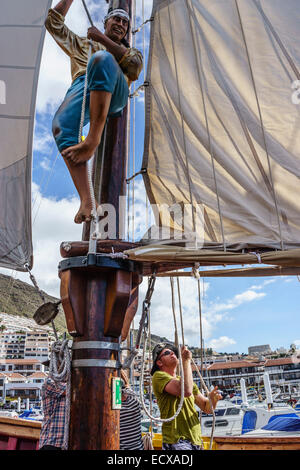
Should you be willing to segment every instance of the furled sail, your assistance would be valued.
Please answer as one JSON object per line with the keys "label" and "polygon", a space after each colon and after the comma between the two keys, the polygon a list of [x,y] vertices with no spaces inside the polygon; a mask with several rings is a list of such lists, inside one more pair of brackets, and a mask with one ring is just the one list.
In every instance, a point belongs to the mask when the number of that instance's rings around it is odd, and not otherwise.
{"label": "furled sail", "polygon": [[[150,203],[161,206],[160,221],[177,230],[197,231],[202,225],[204,247],[219,250],[266,249],[285,250],[300,248],[300,124],[300,44],[299,39],[300,17],[299,0],[293,0],[154,0],[147,78],[149,85],[146,89],[146,136],[143,166],[148,171],[143,175]],[[188,218],[175,218],[176,211],[185,205],[193,207]]]}
{"label": "furled sail", "polygon": [[32,265],[31,199],[31,180],[32,146],[36,93],[41,56],[45,32],[44,21],[47,11],[51,5],[51,0],[0,0],[1,13],[0,18],[0,137],[1,144],[0,149],[0,266],[18,270],[24,270],[24,264]]}

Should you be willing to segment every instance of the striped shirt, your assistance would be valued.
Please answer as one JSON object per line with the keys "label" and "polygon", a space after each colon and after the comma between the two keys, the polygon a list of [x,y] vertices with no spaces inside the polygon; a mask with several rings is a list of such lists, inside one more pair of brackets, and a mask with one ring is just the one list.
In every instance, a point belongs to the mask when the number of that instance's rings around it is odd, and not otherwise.
{"label": "striped shirt", "polygon": [[145,450],[142,442],[141,419],[141,407],[138,398],[128,393],[126,400],[122,402],[122,407],[120,411],[120,450]]}
{"label": "striped shirt", "polygon": [[50,378],[48,378],[43,385],[41,392],[42,404],[44,416],[40,435],[39,448],[43,447],[45,445],[50,445],[61,448],[64,440],[65,410],[66,394],[66,383],[56,383]]}

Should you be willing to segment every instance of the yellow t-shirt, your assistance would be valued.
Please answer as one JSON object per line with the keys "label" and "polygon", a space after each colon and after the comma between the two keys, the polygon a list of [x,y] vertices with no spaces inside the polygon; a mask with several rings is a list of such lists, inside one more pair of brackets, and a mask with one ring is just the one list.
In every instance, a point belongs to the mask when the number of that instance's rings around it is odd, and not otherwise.
{"label": "yellow t-shirt", "polygon": [[[193,394],[189,397],[184,398],[182,409],[177,417],[169,423],[163,423],[162,429],[163,443],[169,444],[173,444],[179,441],[180,438],[187,440],[196,445],[201,445],[201,429],[198,414],[195,408],[195,397],[200,393],[196,384],[193,385]],[[152,380],[153,390],[157,400],[161,416],[163,419],[168,418],[174,415],[180,403],[180,398],[172,395],[164,391],[164,388],[173,377],[168,373],[161,371],[156,371],[153,376]]]}

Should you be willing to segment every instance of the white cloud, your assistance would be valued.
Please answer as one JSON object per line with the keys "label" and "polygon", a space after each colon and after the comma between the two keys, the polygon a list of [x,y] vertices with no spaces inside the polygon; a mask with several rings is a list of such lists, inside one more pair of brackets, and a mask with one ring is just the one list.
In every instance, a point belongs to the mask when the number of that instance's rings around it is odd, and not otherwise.
{"label": "white cloud", "polygon": [[226,302],[221,303],[217,302],[212,302],[208,305],[208,309],[211,314],[215,314],[215,313],[234,309],[246,302],[250,302],[265,297],[266,293],[258,293],[252,290],[248,290],[236,295],[231,299]]}
{"label": "white cloud", "polygon": [[258,285],[254,285],[249,288],[252,290],[260,290],[264,288],[264,287],[277,281],[277,279],[273,279],[275,278],[272,279],[268,279],[263,282],[262,283]]}
{"label": "white cloud", "polygon": [[46,157],[40,162],[40,166],[46,171],[50,171],[51,169],[51,164],[50,160]]}
{"label": "white cloud", "polygon": [[208,347],[212,348],[214,350],[219,350],[225,352],[223,351],[227,348],[226,347],[236,344],[236,341],[233,339],[226,336],[221,336],[221,337],[214,339],[210,340],[207,346]]}
{"label": "white cloud", "polygon": [[253,291],[249,290],[247,290],[241,294],[237,294],[233,299],[233,302],[234,308],[242,304],[242,303],[252,301],[263,297],[267,294],[263,293],[257,293]]}
{"label": "white cloud", "polygon": [[[60,286],[57,267],[61,258],[60,253],[60,246],[61,242],[66,241],[81,240],[82,226],[78,226],[73,222],[74,216],[79,206],[79,200],[76,198],[57,200],[53,198],[47,198],[42,196],[37,185],[33,184],[32,198],[39,202],[39,211],[33,226],[33,238],[34,266],[32,271],[40,288],[50,294],[59,297],[59,286]],[[28,283],[31,282],[27,273],[17,273],[16,277]],[[11,271],[4,269],[0,271],[7,275],[11,275]]]}

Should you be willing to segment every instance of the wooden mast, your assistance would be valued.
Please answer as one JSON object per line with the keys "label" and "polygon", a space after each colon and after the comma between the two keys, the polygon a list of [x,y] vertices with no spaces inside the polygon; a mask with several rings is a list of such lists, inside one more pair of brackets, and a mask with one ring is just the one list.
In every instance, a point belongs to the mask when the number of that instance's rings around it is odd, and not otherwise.
{"label": "wooden mast", "polygon": [[[83,256],[68,257],[59,264],[59,273],[61,280],[61,294],[68,330],[74,339],[73,343],[69,443],[69,450],[119,450],[119,410],[112,410],[112,389],[113,377],[120,377],[120,337],[126,335],[129,320],[135,313],[137,306],[137,286],[141,280],[140,267],[137,263],[121,259],[113,259],[108,256],[89,254]],[[103,185],[99,188],[99,157],[101,157],[103,144],[99,146],[94,165],[94,184],[96,197],[102,203],[109,203],[114,206],[116,213],[117,238],[119,238],[119,195],[125,195],[126,178],[127,127],[128,111],[126,107],[121,118],[110,118],[107,125],[102,176]],[[89,239],[89,227],[84,227],[83,240]],[[128,8],[131,17],[132,0],[122,0],[127,2]],[[115,252],[123,244],[114,240]],[[66,243],[61,252],[65,253]],[[123,323],[127,312],[127,322]]]}

